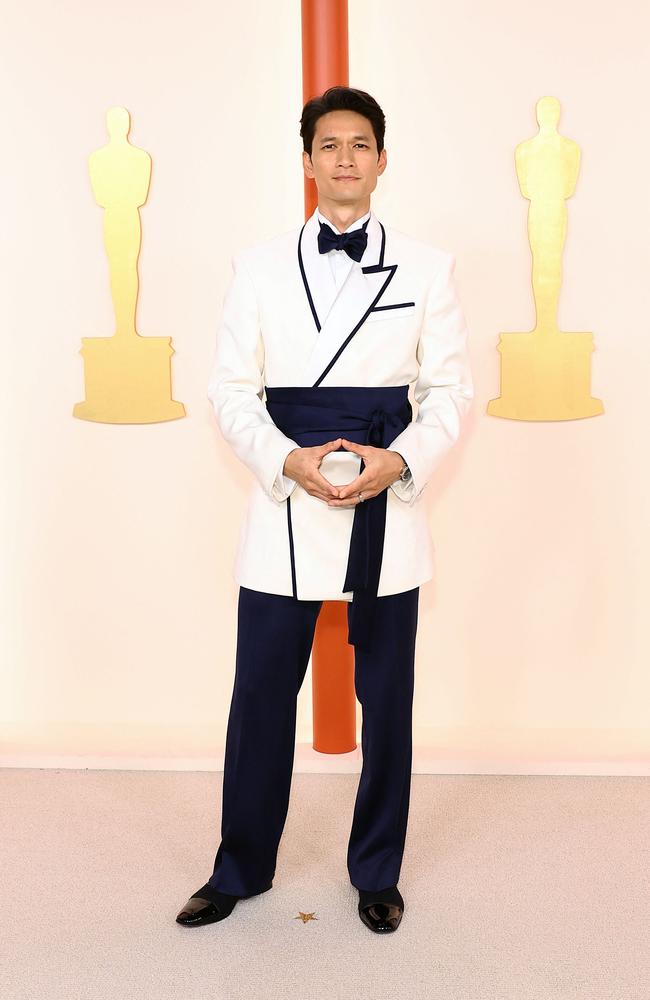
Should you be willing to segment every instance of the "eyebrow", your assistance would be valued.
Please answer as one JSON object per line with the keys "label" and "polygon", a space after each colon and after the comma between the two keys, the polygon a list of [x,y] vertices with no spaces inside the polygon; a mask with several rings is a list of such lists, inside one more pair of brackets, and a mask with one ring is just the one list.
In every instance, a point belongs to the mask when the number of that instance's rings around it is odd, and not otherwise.
{"label": "eyebrow", "polygon": [[[318,141],[323,142],[335,140],[339,138],[338,136],[325,136]],[[351,137],[356,140],[360,139],[364,140],[369,141],[369,136],[361,134]]]}

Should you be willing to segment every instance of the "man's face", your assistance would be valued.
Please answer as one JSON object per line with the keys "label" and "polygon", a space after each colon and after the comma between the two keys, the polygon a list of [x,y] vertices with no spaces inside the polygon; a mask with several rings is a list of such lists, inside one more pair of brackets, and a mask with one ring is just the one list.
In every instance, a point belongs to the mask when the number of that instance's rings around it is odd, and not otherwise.
{"label": "man's face", "polygon": [[303,150],[303,164],[306,176],[314,178],[320,197],[342,205],[355,203],[367,199],[376,187],[378,177],[386,168],[386,152],[384,148],[378,158],[376,141],[370,120],[355,112],[346,110],[327,113],[317,120],[311,156]]}

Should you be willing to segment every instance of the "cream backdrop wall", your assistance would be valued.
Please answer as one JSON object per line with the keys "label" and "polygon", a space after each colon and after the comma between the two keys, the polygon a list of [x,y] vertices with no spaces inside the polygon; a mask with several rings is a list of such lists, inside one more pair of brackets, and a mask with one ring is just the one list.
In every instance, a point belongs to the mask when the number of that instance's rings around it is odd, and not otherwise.
{"label": "cream backdrop wall", "polygon": [[[3,102],[2,212],[3,426],[2,722],[4,763],[116,766],[216,766],[223,743],[234,670],[236,589],[230,573],[249,475],[221,441],[206,394],[216,328],[233,252],[303,222],[303,192],[298,125],[302,105],[299,2],[65,3],[28,2],[6,7],[1,65]],[[477,398],[462,440],[427,493],[437,557],[437,579],[421,591],[415,707],[415,769],[649,773],[650,767],[648,378],[650,227],[648,109],[650,14],[646,3],[624,0],[613,8],[575,0],[549,0],[542,11],[507,0],[455,4],[350,0],[350,83],[374,93],[387,115],[388,166],[372,201],[383,221],[457,254],[457,281],[469,324]],[[534,321],[524,202],[514,173],[514,146],[536,132],[534,102],[549,93],[562,101],[561,132],[581,145],[583,162],[569,217],[559,318],[562,330],[594,331],[592,392],[605,401],[605,416],[572,422],[530,423],[487,417],[484,408],[499,388],[498,332],[531,329]],[[84,396],[80,337],[109,335],[113,321],[102,236],[102,212],[91,196],[86,157],[107,142],[104,112],[119,103],[132,113],[130,141],[151,153],[154,169],[143,221],[137,330],[143,335],[173,337],[173,397],[186,404],[187,419],[145,426],[101,425],[72,418],[72,405]],[[358,767],[359,751],[343,759],[298,750],[296,767]],[[299,697],[298,742],[311,740],[311,673]]]}

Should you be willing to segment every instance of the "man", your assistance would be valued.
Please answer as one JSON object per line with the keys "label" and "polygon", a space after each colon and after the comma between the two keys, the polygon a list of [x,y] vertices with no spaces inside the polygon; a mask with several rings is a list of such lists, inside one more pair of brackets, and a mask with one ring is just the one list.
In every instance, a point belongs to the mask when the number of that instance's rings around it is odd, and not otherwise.
{"label": "man", "polygon": [[[359,892],[359,917],[373,932],[392,932],[400,925],[405,903],[397,885],[405,841],[411,778],[411,723],[419,585],[433,577],[433,548],[421,494],[443,457],[457,439],[473,393],[467,350],[467,330],[452,281],[455,257],[383,225],[370,209],[370,197],[387,165],[384,113],[369,93],[335,86],[305,105],[301,120],[304,170],[318,188],[318,207],[304,225],[240,252],[233,260],[234,276],[226,296],[208,392],[222,436],[256,477],[240,534],[234,574],[239,589],[236,673],[227,731],[224,767],[221,839],[210,880],[189,899],[176,919],[189,927],[225,919],[238,901],[271,889],[277,851],[287,812],[295,746],[296,699],[307,668],[318,614],[324,600],[347,600],[348,640],[355,648],[355,688],[362,707],[362,766],[347,854],[349,878]],[[407,391],[412,383],[418,411],[414,421]]]}

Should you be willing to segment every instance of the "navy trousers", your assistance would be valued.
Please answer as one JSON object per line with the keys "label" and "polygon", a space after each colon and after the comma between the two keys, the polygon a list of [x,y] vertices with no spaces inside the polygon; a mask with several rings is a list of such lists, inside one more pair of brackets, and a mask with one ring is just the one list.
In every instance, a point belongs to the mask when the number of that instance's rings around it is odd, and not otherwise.
{"label": "navy trousers", "polygon": [[[241,896],[257,894],[270,884],[275,874],[277,851],[287,815],[294,760],[297,696],[305,676],[322,601],[272,594],[239,587],[235,678],[226,736],[222,804],[221,839],[209,883],[222,892]],[[398,594],[379,597],[372,642],[368,651],[356,649],[354,675],[356,694],[362,706],[362,769],[358,786],[347,853],[347,866],[351,882],[357,889],[378,890],[398,883],[405,842],[411,782],[414,663],[419,591],[418,587]]]}

